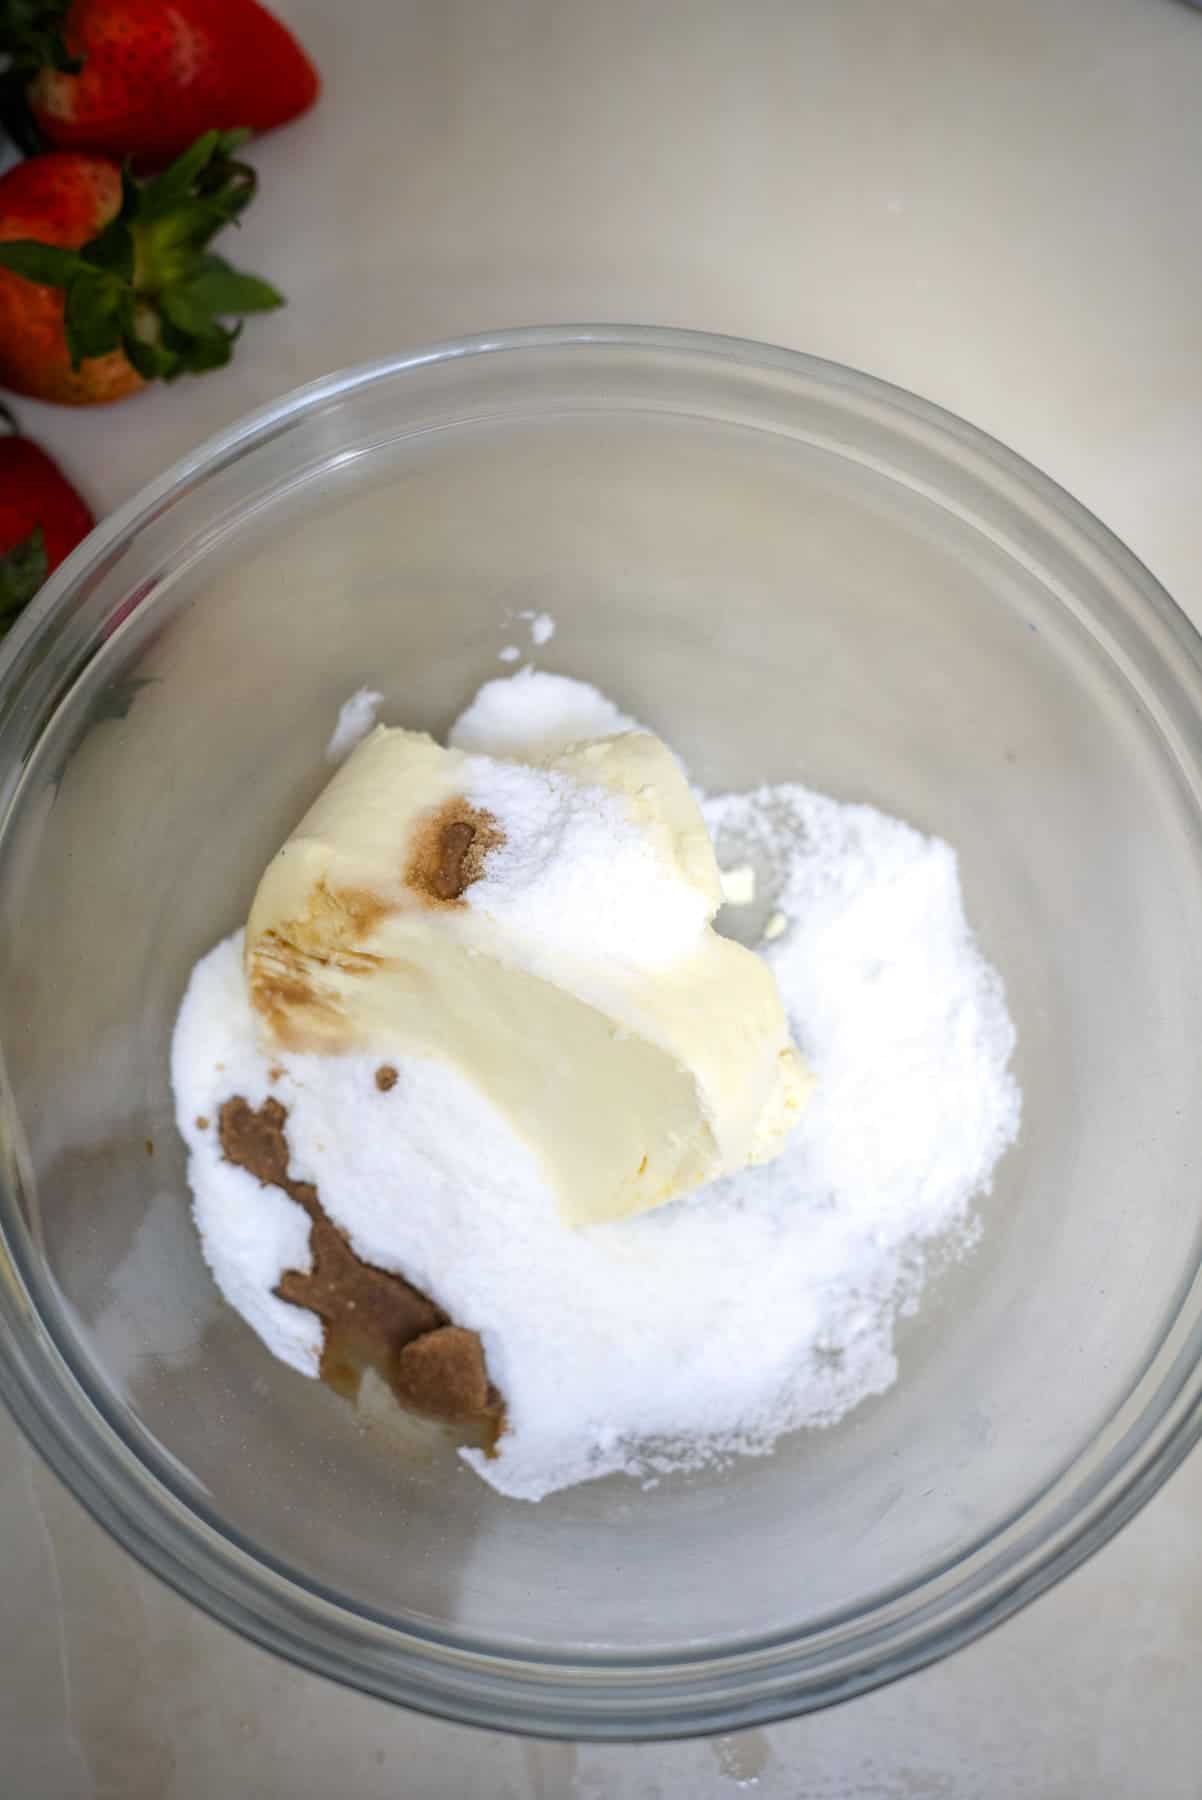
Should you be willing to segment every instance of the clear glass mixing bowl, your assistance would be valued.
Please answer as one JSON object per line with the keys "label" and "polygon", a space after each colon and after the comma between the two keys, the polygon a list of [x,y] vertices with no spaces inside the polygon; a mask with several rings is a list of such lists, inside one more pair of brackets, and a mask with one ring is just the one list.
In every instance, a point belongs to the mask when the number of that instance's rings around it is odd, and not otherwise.
{"label": "clear glass mixing bowl", "polygon": [[[638,1737],[732,1728],[832,1703],[944,1654],[1023,1604],[1103,1542],[1165,1478],[1199,1433],[1200,1311],[1195,1039],[1202,1012],[1202,845],[1199,638],[1146,572],[1071,498],[971,427],[866,377],[775,349],[656,330],[526,330],[448,345],[320,381],[214,440],[98,528],[6,641],[0,690],[0,992],[4,993],[0,1373],[7,1402],[50,1463],[121,1542],[183,1593],[262,1644],[362,1689],[462,1720],[547,1734]],[[1009,987],[1026,1106],[1021,1144],[1004,1159],[975,1254],[938,1277],[900,1335],[897,1385],[832,1429],[793,1436],[770,1457],[642,1488],[616,1478],[531,1505],[499,1499],[435,1435],[374,1420],[275,1363],[216,1294],[194,1238],[168,1083],[168,1033],[191,962],[243,917],[260,868],[328,774],[322,752],[340,702],[364,681],[386,690],[388,718],[440,731],[497,663],[511,612],[549,608],[559,626],[541,664],[589,678],[660,730],[711,788],[793,777],[899,814],[958,846],[971,919]]]}

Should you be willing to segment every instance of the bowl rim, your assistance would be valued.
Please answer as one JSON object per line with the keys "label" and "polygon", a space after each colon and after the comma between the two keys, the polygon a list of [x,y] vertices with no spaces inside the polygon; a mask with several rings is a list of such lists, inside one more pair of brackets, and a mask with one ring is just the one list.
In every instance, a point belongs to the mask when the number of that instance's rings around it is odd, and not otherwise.
{"label": "bowl rim", "polygon": [[[395,1624],[291,1576],[202,1514],[114,1422],[101,1389],[45,1323],[52,1312],[14,1231],[7,1242],[2,1216],[21,1187],[18,1130],[0,1129],[0,1395],[35,1448],[102,1525],[147,1567],[212,1616],[293,1662],[394,1702],[460,1722],[545,1737],[651,1739],[748,1728],[843,1701],[939,1659],[1002,1621],[1095,1553],[1155,1493],[1202,1435],[1202,1322],[1178,1330],[1182,1310],[1105,1430],[1095,1465],[1070,1493],[1064,1486],[1081,1453],[1017,1516],[995,1525],[967,1557],[872,1600],[872,1609],[714,1651],[585,1656],[547,1653]],[[872,404],[943,452],[952,449],[986,490],[1035,511],[1071,562],[1104,567],[1128,589],[1128,606],[1114,610],[1127,647],[1148,653],[1161,680],[1180,690],[1181,729],[1202,749],[1202,640],[1186,616],[1131,552],[1074,498],[1020,457],[954,414],[871,375],[790,349],[701,332],[612,324],[513,328],[452,339],[327,374],[250,413],[184,456],[98,525],[53,575],[0,647],[0,743],[14,733],[43,650],[83,581],[175,497],[327,402],[420,369],[482,356],[579,348],[690,357],[796,379]],[[0,780],[0,831],[20,778],[16,768]],[[16,1121],[0,1054],[0,1098],[6,1127]],[[1165,1362],[1154,1391],[1144,1392],[1153,1359]]]}

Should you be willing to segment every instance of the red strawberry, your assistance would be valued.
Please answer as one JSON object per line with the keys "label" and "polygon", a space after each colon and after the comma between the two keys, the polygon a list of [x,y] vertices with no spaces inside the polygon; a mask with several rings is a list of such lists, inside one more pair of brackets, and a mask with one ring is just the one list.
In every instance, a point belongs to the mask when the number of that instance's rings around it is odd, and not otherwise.
{"label": "red strawberry", "polygon": [[139,182],[109,160],[65,151],[32,158],[0,176],[0,386],[71,405],[123,399],[148,381],[217,367],[228,361],[238,332],[220,321],[282,305],[279,293],[259,278],[242,274],[208,250],[209,241],[249,203],[256,185],[254,171],[230,155],[245,134],[210,132],[159,176]]}
{"label": "red strawberry", "polygon": [[[64,332],[64,294],[56,287],[34,283],[0,270],[0,384],[45,399],[74,404],[115,400],[137,390],[144,382],[119,348],[73,367]],[[121,173],[110,161],[58,153],[20,163],[0,179],[0,255],[5,241],[35,238],[44,244],[79,249],[113,219],[121,206]]]}
{"label": "red strawberry", "polygon": [[23,82],[34,122],[50,145],[134,158],[137,167],[156,168],[178,156],[201,133],[212,128],[268,130],[292,119],[315,103],[320,87],[318,74],[294,36],[256,0],[33,0],[0,0],[0,49],[7,49]]}
{"label": "red strawberry", "polygon": [[8,410],[0,407],[0,418],[6,430],[0,437],[0,633],[4,632],[44,580],[90,530],[94,522],[90,511],[48,455],[30,440],[18,434],[16,424]]}

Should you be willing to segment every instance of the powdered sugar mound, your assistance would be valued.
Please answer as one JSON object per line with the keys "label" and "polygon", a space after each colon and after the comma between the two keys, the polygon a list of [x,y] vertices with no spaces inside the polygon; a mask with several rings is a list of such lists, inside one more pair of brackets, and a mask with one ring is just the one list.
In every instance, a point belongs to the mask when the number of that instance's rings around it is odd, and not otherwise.
{"label": "powdered sugar mound", "polygon": [[631,815],[627,796],[598,786],[582,785],[557,770],[472,757],[464,770],[466,798],[504,823],[505,840],[488,854],[483,876],[468,889],[467,904],[502,925],[511,924],[541,952],[605,958],[637,966],[663,967],[694,951],[711,912],[705,893],[682,879]]}
{"label": "powdered sugar mound", "polygon": [[640,728],[594,687],[576,679],[526,668],[512,677],[499,677],[485,683],[452,727],[447,742],[455,748],[494,756],[533,760],[550,757],[575,744]]}
{"label": "powdered sugar mound", "polygon": [[1021,1098],[1007,1067],[1016,1041],[1000,979],[979,954],[965,919],[955,856],[950,847],[866,806],[843,805],[798,786],[784,785],[744,795],[709,798],[702,807],[720,857],[750,860],[776,929],[761,951],[775,973],[797,1043],[820,1077],[814,1098],[782,1161],[763,1172],[770,1184],[784,1180],[869,1226],[882,1248],[920,1241],[964,1220],[970,1199],[986,1190],[994,1165],[1018,1132]]}
{"label": "powdered sugar mound", "polygon": [[335,729],[326,747],[326,759],[332,762],[341,762],[374,727],[378,710],[385,697],[380,693],[365,687],[358,690],[344,703],[340,709]]}

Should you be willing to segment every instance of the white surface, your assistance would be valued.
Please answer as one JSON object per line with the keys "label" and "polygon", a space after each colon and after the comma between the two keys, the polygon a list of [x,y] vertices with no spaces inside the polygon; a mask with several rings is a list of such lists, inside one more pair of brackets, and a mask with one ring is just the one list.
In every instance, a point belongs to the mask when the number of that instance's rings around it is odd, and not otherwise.
{"label": "white surface", "polygon": [[[464,330],[555,319],[625,319],[731,331],[804,348],[869,369],[952,407],[1028,456],[1116,528],[1196,619],[1202,617],[1202,232],[1202,16],[1173,0],[748,0],[356,0],[280,0],[327,75],[327,97],[314,119],[262,145],[263,194],[239,241],[240,260],[278,280],[292,302],[283,316],[251,322],[235,369],[85,418],[24,406],[24,423],[59,451],[99,505],[112,504],[245,408],[338,364]],[[242,1644],[146,1577],[92,1525],[0,1419],[0,1526],[5,1586],[0,1702],[5,1794],[17,1800],[208,1800],[223,1793],[347,1800],[694,1800],[971,1800],[1196,1799],[1202,1789],[1202,1459],[1196,1458],[1102,1556],[1000,1630],[939,1667],[829,1714],[736,1739],[641,1748],[538,1746],[446,1727],[337,1690]]]}

